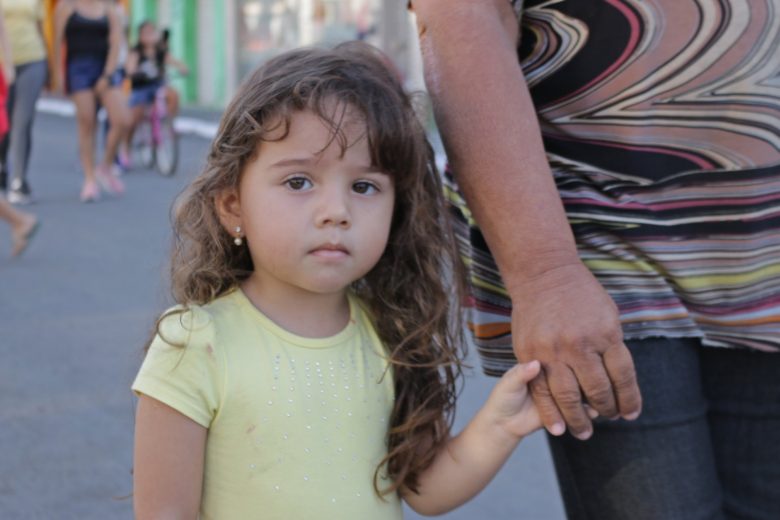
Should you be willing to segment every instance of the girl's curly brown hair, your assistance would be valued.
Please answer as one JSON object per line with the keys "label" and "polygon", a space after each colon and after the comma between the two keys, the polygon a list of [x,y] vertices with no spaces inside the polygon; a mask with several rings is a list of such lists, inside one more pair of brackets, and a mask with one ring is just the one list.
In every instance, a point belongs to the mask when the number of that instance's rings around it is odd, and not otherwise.
{"label": "girl's curly brown hair", "polygon": [[[364,121],[372,164],[392,178],[395,188],[395,205],[388,245],[377,265],[352,287],[370,310],[378,334],[386,346],[394,380],[395,399],[388,439],[388,453],[375,472],[374,486],[379,496],[405,489],[416,491],[420,473],[430,466],[439,448],[449,437],[461,368],[462,341],[459,312],[453,309],[461,294],[461,270],[447,216],[434,155],[411,101],[382,53],[365,44],[353,42],[330,49],[304,49],[288,52],[267,62],[245,81],[223,115],[216,138],[212,144],[205,169],[178,198],[173,215],[174,242],[171,261],[172,292],[176,301],[183,305],[204,304],[232,290],[251,274],[253,267],[247,248],[236,247],[219,220],[214,199],[225,190],[237,189],[243,169],[262,149],[261,143],[281,124],[288,130],[291,116],[300,111],[312,111],[332,128],[332,137],[344,149],[347,145],[341,127],[347,107]],[[380,488],[380,470],[386,463],[391,483]]]}

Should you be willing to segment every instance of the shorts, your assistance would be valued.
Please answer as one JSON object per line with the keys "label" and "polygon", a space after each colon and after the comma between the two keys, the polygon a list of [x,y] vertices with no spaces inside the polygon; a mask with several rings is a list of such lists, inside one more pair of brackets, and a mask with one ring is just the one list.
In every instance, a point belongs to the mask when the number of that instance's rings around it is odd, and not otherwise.
{"label": "shorts", "polygon": [[[104,72],[105,60],[96,57],[88,56],[83,56],[68,60],[66,70],[66,78],[67,92],[72,93],[83,90],[92,90]],[[109,76],[109,87],[116,87],[122,84],[122,78],[120,72],[115,72]]]}
{"label": "shorts", "polygon": [[141,105],[151,105],[154,101],[157,91],[162,85],[162,83],[153,83],[155,84],[146,85],[141,87],[133,88],[130,95],[129,104],[130,107],[135,107]]}

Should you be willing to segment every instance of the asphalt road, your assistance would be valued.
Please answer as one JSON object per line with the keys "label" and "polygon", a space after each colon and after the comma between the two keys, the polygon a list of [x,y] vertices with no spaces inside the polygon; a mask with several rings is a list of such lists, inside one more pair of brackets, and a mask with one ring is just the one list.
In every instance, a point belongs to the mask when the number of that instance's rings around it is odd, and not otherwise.
{"label": "asphalt road", "polygon": [[[164,279],[169,234],[168,213],[173,198],[199,170],[208,147],[206,139],[189,136],[181,139],[182,160],[177,176],[167,179],[148,171],[133,171],[124,176],[128,189],[125,197],[84,205],[77,200],[81,183],[76,147],[76,131],[74,119],[41,113],[36,121],[30,180],[38,201],[32,208],[44,224],[23,259],[9,261],[10,243],[5,227],[0,234],[0,457],[0,519],[124,519],[132,517],[132,434],[135,403],[129,387],[141,360],[141,348],[159,312],[170,304]],[[442,517],[448,520],[485,518],[500,519],[560,520],[564,517],[544,437],[537,433],[525,440],[492,484],[480,496],[458,510]],[[459,405],[458,425],[468,419],[488,394],[493,381],[476,372],[469,377]],[[420,518],[411,512],[406,518]]]}

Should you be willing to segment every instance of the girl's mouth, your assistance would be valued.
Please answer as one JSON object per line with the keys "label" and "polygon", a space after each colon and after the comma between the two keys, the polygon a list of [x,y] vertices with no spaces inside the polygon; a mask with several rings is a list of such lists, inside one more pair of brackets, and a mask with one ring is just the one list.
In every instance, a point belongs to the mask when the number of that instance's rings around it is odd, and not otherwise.
{"label": "girl's mouth", "polygon": [[340,244],[327,243],[316,247],[309,253],[313,255],[324,258],[342,258],[348,256],[349,252],[347,248]]}

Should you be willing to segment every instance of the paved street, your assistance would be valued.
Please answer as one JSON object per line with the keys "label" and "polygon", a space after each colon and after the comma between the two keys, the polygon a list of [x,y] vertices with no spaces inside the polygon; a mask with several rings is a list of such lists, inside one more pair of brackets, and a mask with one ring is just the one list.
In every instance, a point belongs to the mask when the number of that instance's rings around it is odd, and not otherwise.
{"label": "paved street", "polygon": [[[134,403],[129,387],[141,360],[141,349],[158,313],[170,304],[164,279],[169,232],[168,213],[172,199],[201,166],[208,142],[195,136],[182,138],[182,160],[177,176],[169,180],[149,171],[133,171],[124,176],[128,189],[124,198],[85,205],[78,202],[81,180],[76,149],[76,128],[74,119],[40,113],[36,122],[30,181],[39,203],[31,207],[42,218],[43,226],[22,260],[9,261],[10,243],[6,227],[0,233],[0,475],[0,519],[131,519],[132,439]],[[564,518],[544,438],[538,433],[526,440],[485,492],[460,510],[440,518],[464,520],[477,518],[551,520]],[[460,404],[459,425],[473,413],[489,391],[492,381],[477,373],[469,378]]]}

